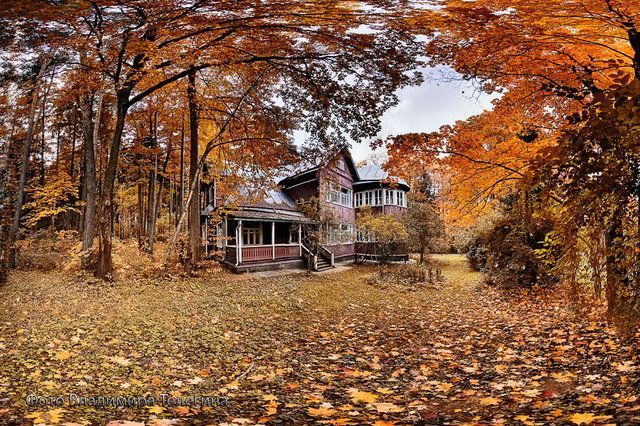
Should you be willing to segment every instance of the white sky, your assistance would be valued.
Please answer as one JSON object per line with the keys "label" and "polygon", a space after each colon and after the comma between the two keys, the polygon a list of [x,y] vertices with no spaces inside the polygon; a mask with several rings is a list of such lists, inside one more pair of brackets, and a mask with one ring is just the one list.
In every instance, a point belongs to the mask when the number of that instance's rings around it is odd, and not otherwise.
{"label": "white sky", "polygon": [[[452,124],[458,120],[462,120],[491,108],[491,100],[497,97],[478,92],[473,86],[471,82],[455,81],[448,77],[459,77],[450,69],[443,67],[424,69],[425,81],[421,86],[404,88],[398,92],[399,104],[385,113],[382,118],[382,130],[378,136],[382,138],[393,135],[416,132],[433,132],[443,125]],[[368,143],[353,143],[351,150],[352,156],[356,162],[366,159],[372,151]],[[304,133],[296,133],[296,142],[301,144],[304,140]]]}

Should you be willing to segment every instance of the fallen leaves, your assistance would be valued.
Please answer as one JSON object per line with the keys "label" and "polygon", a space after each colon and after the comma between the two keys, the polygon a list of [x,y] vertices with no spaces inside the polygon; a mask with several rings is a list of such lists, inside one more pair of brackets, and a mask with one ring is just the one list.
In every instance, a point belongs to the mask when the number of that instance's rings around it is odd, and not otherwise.
{"label": "fallen leaves", "polygon": [[488,405],[490,406],[495,405],[499,405],[501,401],[500,399],[492,397],[487,397],[483,398],[480,398],[479,400],[480,404],[487,406]]}
{"label": "fallen leaves", "polygon": [[572,415],[569,419],[571,422],[577,425],[589,425],[596,421],[611,419],[613,416],[597,416],[591,413],[577,413]]}
{"label": "fallen leaves", "polygon": [[336,413],[336,411],[331,404],[325,403],[320,406],[321,407],[315,408],[312,407],[307,410],[309,415],[313,416],[314,417],[330,417]]}
{"label": "fallen leaves", "polygon": [[73,353],[65,350],[65,351],[58,352],[55,356],[56,359],[60,361],[63,361],[73,356]]}
{"label": "fallen leaves", "polygon": [[[175,420],[188,425],[201,414],[215,423],[233,425],[262,423],[331,424],[494,424],[640,424],[640,407],[636,391],[638,356],[633,344],[622,341],[601,323],[579,322],[561,303],[541,302],[529,296],[505,300],[492,289],[481,286],[454,256],[444,269],[448,281],[438,289],[399,293],[378,291],[363,283],[363,276],[373,269],[364,267],[324,277],[298,275],[267,279],[248,275],[226,282],[228,275],[200,280],[130,283],[99,289],[85,288],[90,297],[75,301],[69,289],[77,289],[77,283],[61,284],[63,292],[47,299],[45,283],[26,292],[14,284],[0,290],[0,301],[10,307],[0,314],[0,339],[7,348],[0,353],[0,381],[11,400],[36,389],[47,394],[77,390],[92,396],[112,392],[119,395],[168,393],[175,398],[196,395],[219,395],[229,398],[229,409],[193,406],[164,407],[156,405],[142,410],[118,410],[116,414],[145,424],[167,424]],[[67,406],[60,422],[105,424],[114,418],[114,410],[98,410],[92,414]],[[23,402],[0,414],[20,422],[55,424],[56,413],[25,411]],[[12,303],[18,296],[6,297],[6,291],[18,291],[23,304]],[[194,330],[191,318],[198,318],[204,330]],[[28,324],[21,332],[12,333],[15,323]],[[44,311],[37,321],[23,321],[23,315],[35,316]],[[28,299],[33,291],[46,299]]]}
{"label": "fallen leaves", "polygon": [[374,403],[378,398],[378,396],[372,393],[368,392],[359,391],[355,389],[350,390],[350,395],[353,403]]}
{"label": "fallen leaves", "polygon": [[391,403],[379,403],[374,405],[377,412],[382,413],[399,413],[405,410],[403,408]]}

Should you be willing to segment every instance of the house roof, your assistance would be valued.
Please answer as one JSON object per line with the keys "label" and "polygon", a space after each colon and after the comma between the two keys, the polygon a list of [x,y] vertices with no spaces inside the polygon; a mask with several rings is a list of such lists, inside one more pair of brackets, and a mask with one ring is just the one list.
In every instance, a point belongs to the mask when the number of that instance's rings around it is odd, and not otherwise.
{"label": "house roof", "polygon": [[[369,182],[383,181],[390,178],[389,174],[379,165],[369,165],[358,168],[358,174],[360,178],[359,182],[355,182],[354,184]],[[408,189],[409,187],[408,183],[404,179],[398,178],[392,178],[397,180],[397,184],[404,186]]]}
{"label": "house roof", "polygon": [[[240,204],[237,209],[228,212],[229,216],[240,218],[272,220],[277,221],[286,221],[307,222],[309,221],[304,214],[300,212],[295,202],[282,190],[269,190],[260,201],[256,202]],[[201,215],[208,215],[215,209],[212,204],[208,204]],[[251,195],[248,189],[242,188],[239,195],[247,197]]]}
{"label": "house roof", "polygon": [[301,212],[297,211],[285,210],[255,207],[251,206],[252,207],[244,207],[240,210],[237,210],[229,213],[229,216],[232,217],[251,220],[251,219],[263,221],[263,220],[274,221],[279,221],[308,223],[312,221]]}
{"label": "house roof", "polygon": [[317,178],[318,176],[316,172],[327,164],[341,154],[344,155],[347,164],[356,182],[359,179],[358,170],[348,149],[346,148],[342,148],[330,155],[324,160],[321,163],[307,169],[301,170],[294,174],[286,177],[279,181],[280,185],[287,187],[304,179],[309,179],[309,177]]}

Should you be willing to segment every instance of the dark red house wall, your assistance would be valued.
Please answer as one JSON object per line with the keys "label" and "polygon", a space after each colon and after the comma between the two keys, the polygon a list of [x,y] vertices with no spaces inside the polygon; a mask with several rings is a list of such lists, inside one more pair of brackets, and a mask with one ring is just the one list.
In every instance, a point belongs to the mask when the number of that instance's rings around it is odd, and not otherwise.
{"label": "dark red house wall", "polygon": [[[353,190],[354,177],[347,165],[346,170],[342,170],[337,167],[338,160],[341,159],[347,163],[346,158],[344,154],[340,154],[330,166],[325,168],[320,171],[320,178],[322,194],[326,194],[326,191],[330,182],[334,182],[346,188]],[[351,207],[347,207],[331,203],[326,203],[334,212],[336,223],[351,224],[355,224],[355,208]]]}
{"label": "dark red house wall", "polygon": [[342,244],[330,245],[324,246],[335,255],[334,257],[350,256],[355,254],[355,243],[348,244]]}
{"label": "dark red house wall", "polygon": [[384,214],[389,214],[399,216],[403,215],[406,210],[406,208],[394,205],[385,205],[384,208]]}
{"label": "dark red house wall", "polygon": [[313,197],[318,195],[318,179],[313,181],[304,183],[293,187],[286,190],[287,194],[295,201],[297,202],[301,200],[307,201]]}

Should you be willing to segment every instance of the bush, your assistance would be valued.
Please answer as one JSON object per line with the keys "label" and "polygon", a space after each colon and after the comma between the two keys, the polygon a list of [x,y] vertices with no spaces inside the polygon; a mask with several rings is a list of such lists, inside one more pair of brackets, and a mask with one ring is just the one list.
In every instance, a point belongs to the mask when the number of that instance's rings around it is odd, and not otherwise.
{"label": "bush", "polygon": [[486,273],[489,282],[500,286],[513,287],[530,287],[537,284],[546,284],[556,282],[547,267],[536,252],[544,247],[545,236],[553,229],[550,222],[544,219],[535,217],[527,212],[512,200],[508,200],[505,209],[505,215],[496,221],[494,225],[475,238],[468,247],[467,256],[471,266],[476,270]]}

